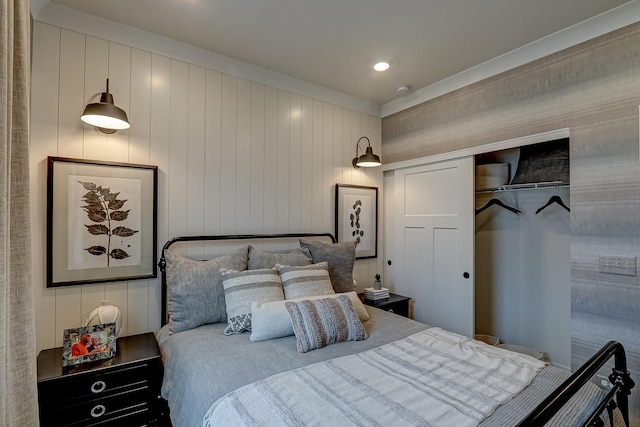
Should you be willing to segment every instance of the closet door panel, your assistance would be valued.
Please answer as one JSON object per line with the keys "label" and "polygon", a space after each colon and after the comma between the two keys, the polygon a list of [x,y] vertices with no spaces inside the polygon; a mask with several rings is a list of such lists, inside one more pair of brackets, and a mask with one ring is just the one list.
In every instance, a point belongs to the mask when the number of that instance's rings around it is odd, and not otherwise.
{"label": "closet door panel", "polygon": [[393,232],[388,235],[387,248],[392,265],[387,268],[393,278],[396,292],[413,298],[413,317],[418,321],[437,326],[471,337],[474,333],[474,290],[473,267],[474,252],[473,181],[473,159],[469,157],[460,159],[397,170],[392,174],[394,206],[390,213],[389,224]]}

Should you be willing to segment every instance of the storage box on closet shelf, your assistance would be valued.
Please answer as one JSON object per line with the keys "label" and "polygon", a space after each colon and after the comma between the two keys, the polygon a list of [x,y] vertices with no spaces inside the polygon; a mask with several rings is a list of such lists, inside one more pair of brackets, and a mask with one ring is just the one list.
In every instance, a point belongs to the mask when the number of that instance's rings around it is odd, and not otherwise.
{"label": "storage box on closet shelf", "polygon": [[509,163],[493,163],[495,164],[476,165],[475,182],[475,190],[477,191],[496,188],[507,184],[509,179]]}
{"label": "storage box on closet shelf", "polygon": [[376,301],[380,300],[389,299],[390,296],[388,288],[381,288],[380,290],[376,290],[372,287],[368,288],[364,289],[365,298],[369,300]]}

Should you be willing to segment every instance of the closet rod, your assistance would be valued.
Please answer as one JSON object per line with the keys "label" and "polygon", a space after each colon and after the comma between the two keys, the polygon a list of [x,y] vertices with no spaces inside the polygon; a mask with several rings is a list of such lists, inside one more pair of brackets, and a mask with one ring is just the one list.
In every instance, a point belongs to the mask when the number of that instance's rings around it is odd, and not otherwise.
{"label": "closet rod", "polygon": [[532,190],[544,188],[562,188],[569,187],[571,184],[561,181],[554,181],[550,182],[535,183],[521,184],[517,184],[505,185],[487,189],[477,190],[476,193],[483,193],[504,192],[513,191],[528,190]]}

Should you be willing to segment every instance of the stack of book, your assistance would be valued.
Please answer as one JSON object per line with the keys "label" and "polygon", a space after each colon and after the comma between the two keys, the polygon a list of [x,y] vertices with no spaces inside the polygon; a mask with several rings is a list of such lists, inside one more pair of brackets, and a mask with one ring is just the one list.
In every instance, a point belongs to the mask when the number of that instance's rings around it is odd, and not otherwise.
{"label": "stack of book", "polygon": [[383,288],[379,290],[376,290],[372,287],[368,288],[364,289],[365,298],[369,300],[376,301],[380,300],[389,299],[390,295],[389,296],[389,291],[387,288]]}

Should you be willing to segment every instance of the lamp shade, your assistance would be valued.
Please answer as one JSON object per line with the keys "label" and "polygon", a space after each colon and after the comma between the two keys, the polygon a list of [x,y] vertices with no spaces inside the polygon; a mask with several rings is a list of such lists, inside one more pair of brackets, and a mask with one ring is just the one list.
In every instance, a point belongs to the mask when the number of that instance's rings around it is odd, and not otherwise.
{"label": "lamp shade", "polygon": [[[354,157],[352,161],[352,165],[355,169],[362,167],[376,167],[381,166],[381,161],[379,156],[373,153],[370,141],[368,137],[362,135],[357,142],[356,147],[356,157]],[[364,154],[359,157],[359,145],[362,140],[367,140],[368,145]]]}
{"label": "lamp shade", "polygon": [[376,167],[381,166],[380,156],[373,154],[372,147],[368,146],[365,153],[357,159],[356,165],[360,167]]}
{"label": "lamp shade", "polygon": [[122,320],[121,313],[118,307],[110,304],[108,300],[103,300],[101,306],[98,307],[91,312],[85,322],[85,326],[89,326],[108,323],[115,323],[115,332],[116,338],[119,334],[121,329]]}
{"label": "lamp shade", "polygon": [[88,124],[96,127],[101,131],[105,133],[113,133],[118,130],[127,129],[130,127],[126,112],[120,108],[114,105],[113,96],[109,93],[108,78],[107,81],[107,90],[101,94],[99,103],[92,103],[87,105],[81,117],[82,121]]}

